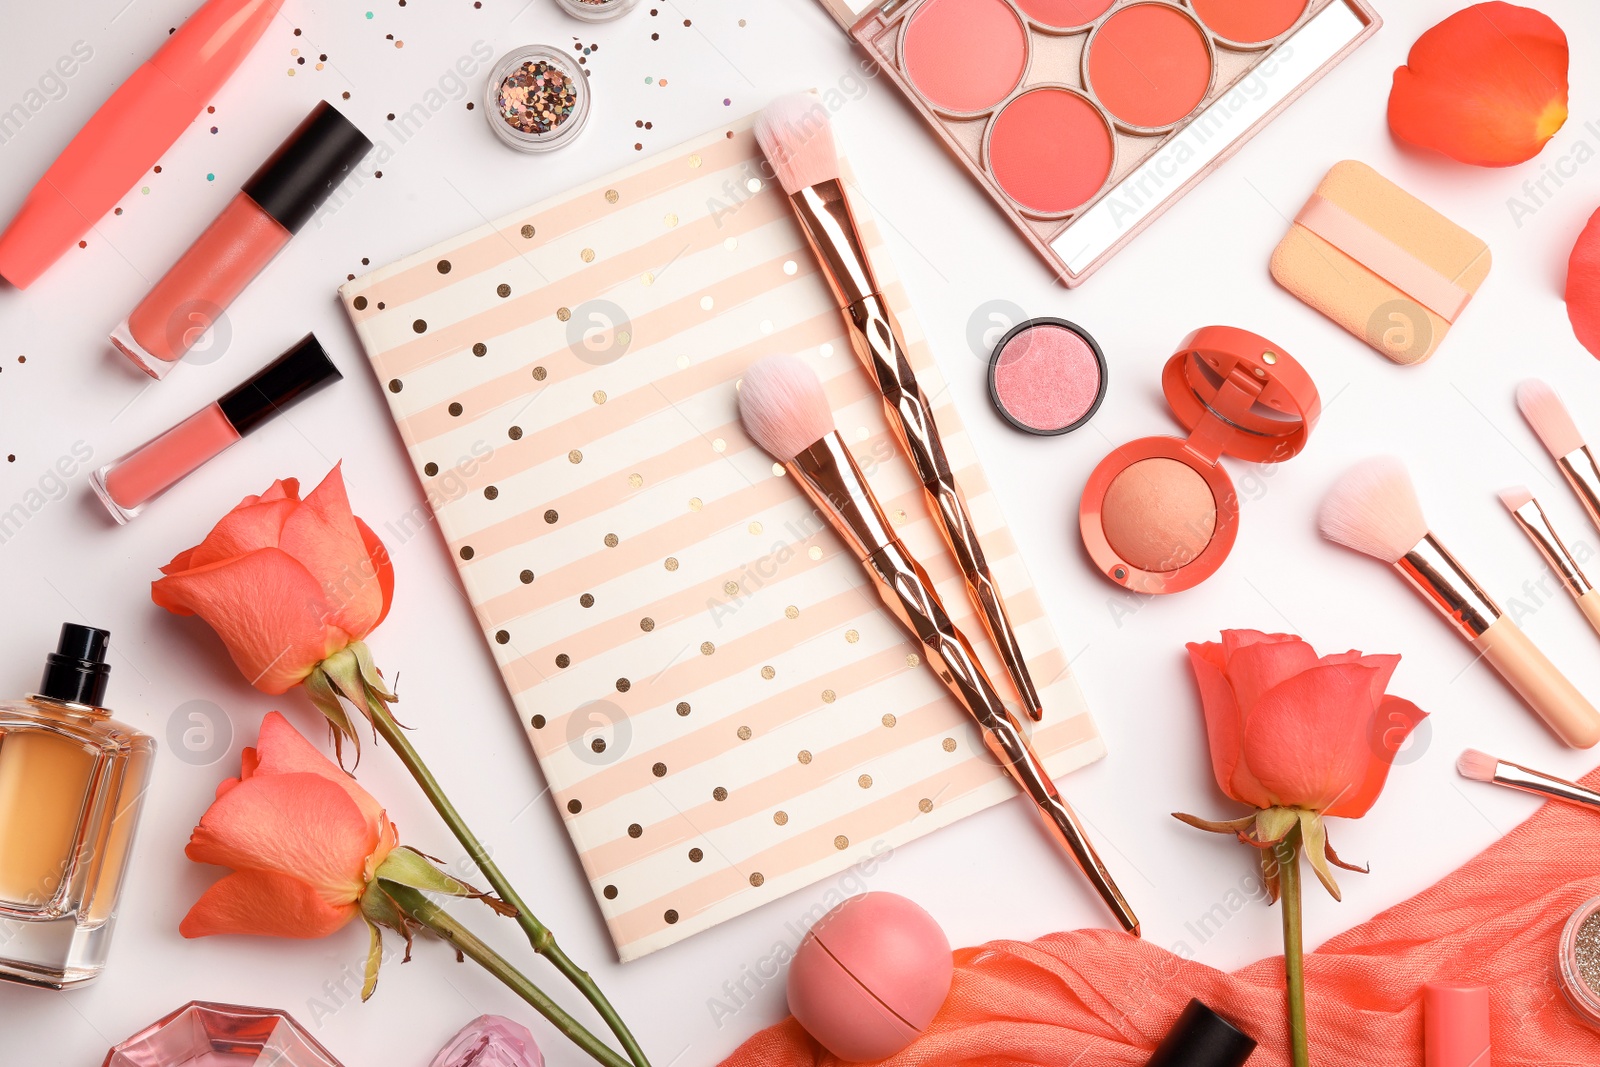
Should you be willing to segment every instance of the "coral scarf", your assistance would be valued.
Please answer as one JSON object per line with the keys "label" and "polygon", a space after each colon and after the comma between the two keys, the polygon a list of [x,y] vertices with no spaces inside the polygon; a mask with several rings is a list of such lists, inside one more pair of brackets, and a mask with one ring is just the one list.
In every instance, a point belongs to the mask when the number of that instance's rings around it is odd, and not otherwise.
{"label": "coral scarf", "polygon": [[[1472,980],[1492,989],[1493,1065],[1500,1067],[1593,1067],[1600,1063],[1600,1034],[1583,1026],[1563,998],[1555,971],[1556,945],[1564,924],[1581,903],[1600,894],[1600,813],[1549,802],[1529,820],[1428,890],[1333,939],[1306,957],[1312,1061],[1320,1067],[1420,1067],[1422,1060],[1420,985],[1433,979]],[[1158,946],[1102,929],[1052,934],[1030,943],[1001,941],[955,952],[955,982],[948,1001],[923,1038],[885,1063],[894,1067],[977,1065],[984,1067],[1116,1067],[1142,1064],[1191,996],[1196,997],[1238,1022],[1261,1043],[1250,1067],[1283,1067],[1288,1063],[1282,957],[1264,959],[1231,974],[1187,961]],[[742,1044],[722,1067],[821,1067],[839,1062],[819,1047],[791,1018]],[[1600,786],[1598,770],[1583,781]]]}

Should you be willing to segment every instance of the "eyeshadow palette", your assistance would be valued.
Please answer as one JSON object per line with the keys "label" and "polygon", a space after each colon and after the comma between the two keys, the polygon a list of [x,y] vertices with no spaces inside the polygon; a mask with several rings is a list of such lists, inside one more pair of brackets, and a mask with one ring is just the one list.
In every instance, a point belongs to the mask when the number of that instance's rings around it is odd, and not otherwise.
{"label": "eyeshadow palette", "polygon": [[1378,29],[1382,22],[1365,0],[897,0],[873,9],[845,0],[823,0],[917,107],[945,142],[1068,287],[1077,285],[1331,66]]}

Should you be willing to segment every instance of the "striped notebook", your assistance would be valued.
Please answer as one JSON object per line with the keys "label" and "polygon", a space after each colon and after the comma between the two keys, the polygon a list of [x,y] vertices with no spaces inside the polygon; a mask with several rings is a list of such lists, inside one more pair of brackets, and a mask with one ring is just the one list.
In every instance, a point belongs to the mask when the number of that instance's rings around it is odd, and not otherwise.
{"label": "striped notebook", "polygon": [[[745,366],[769,352],[797,352],[820,373],[844,433],[903,539],[933,575],[956,623],[972,636],[1001,692],[1015,696],[987,642],[915,479],[889,433],[880,401],[850,350],[840,318],[780,189],[768,185],[749,119],[351,281],[340,289],[574,844],[622,960],[651,952],[1016,794],[966,718],[921,660],[918,647],[880,607],[860,568],[784,473],[741,432],[734,389]],[[1032,740],[1054,775],[1101,757],[1104,747],[861,196],[856,198],[875,266],[888,292],[1048,711]]]}

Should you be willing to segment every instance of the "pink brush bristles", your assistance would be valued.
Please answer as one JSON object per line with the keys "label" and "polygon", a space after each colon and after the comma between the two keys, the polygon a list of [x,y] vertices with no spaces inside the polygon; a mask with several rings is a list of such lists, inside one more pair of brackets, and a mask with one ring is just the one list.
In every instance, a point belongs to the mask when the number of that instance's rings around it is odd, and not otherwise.
{"label": "pink brush bristles", "polygon": [[1524,486],[1514,486],[1501,491],[1499,495],[1502,502],[1507,509],[1514,512],[1534,500],[1533,494]]}
{"label": "pink brush bristles", "polygon": [[1517,403],[1524,416],[1552,457],[1559,459],[1584,447],[1585,442],[1563,402],[1549,385],[1537,379],[1529,379],[1520,384],[1517,391]]}
{"label": "pink brush bristles", "polygon": [[1319,516],[1320,530],[1327,539],[1390,563],[1400,560],[1428,535],[1428,527],[1404,463],[1393,457],[1377,457],[1352,468],[1335,485],[1324,500]]}
{"label": "pink brush bristles", "polygon": [[780,462],[786,463],[834,430],[834,419],[822,383],[804,362],[792,355],[774,355],[758,361],[746,371],[739,390],[739,412],[744,428],[754,442]]}
{"label": "pink brush bristles", "polygon": [[839,177],[840,169],[828,112],[815,95],[800,93],[779,98],[769,105],[755,125],[755,136],[772,167],[777,180],[788,195]]}
{"label": "pink brush bristles", "polygon": [[1495,757],[1477,750],[1469,749],[1462,752],[1457,761],[1458,772],[1464,777],[1473,780],[1485,782],[1493,781],[1500,761]]}

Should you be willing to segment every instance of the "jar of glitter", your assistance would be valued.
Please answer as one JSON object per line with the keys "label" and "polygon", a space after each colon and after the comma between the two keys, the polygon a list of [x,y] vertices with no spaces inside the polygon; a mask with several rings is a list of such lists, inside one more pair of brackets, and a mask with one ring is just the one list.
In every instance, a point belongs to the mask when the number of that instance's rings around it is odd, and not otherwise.
{"label": "jar of glitter", "polygon": [[1583,1023],[1600,1030],[1600,897],[1596,897],[1579,906],[1565,926],[1558,945],[1558,968],[1563,994]]}
{"label": "jar of glitter", "polygon": [[572,16],[586,21],[595,22],[607,21],[621,16],[636,6],[638,0],[557,0],[558,5]]}
{"label": "jar of glitter", "polygon": [[577,63],[562,51],[544,45],[528,45],[505,53],[492,69],[485,90],[485,116],[491,128],[503,142],[522,152],[542,152],[562,147],[577,136],[588,120],[591,100],[588,79]]}

